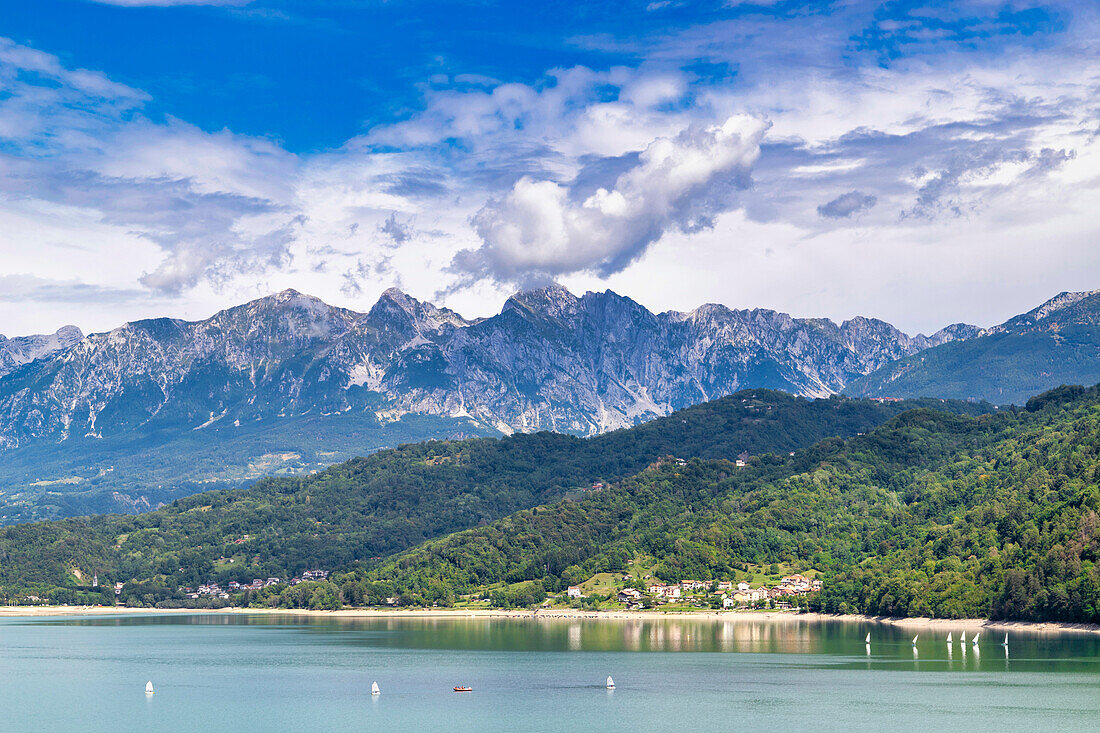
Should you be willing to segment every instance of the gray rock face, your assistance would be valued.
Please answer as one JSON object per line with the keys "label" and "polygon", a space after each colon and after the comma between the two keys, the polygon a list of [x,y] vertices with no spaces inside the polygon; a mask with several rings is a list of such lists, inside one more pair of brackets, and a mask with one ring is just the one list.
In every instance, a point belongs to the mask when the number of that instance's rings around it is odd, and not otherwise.
{"label": "gray rock face", "polygon": [[27,363],[70,347],[84,338],[80,329],[72,325],[63,327],[53,334],[24,336],[9,339],[0,333],[0,377]]}
{"label": "gray rock face", "polygon": [[978,329],[958,324],[930,336],[909,337],[883,321],[858,317],[839,325],[825,319],[798,319],[770,310],[732,310],[720,305],[704,305],[689,313],[652,313],[637,303],[609,291],[577,297],[558,285],[512,295],[497,316],[473,321],[390,289],[366,315],[345,310],[290,290],[232,308],[199,322],[159,319],[128,323],[108,333],[58,340],[59,350],[0,378],[0,447],[11,448],[33,442],[112,436],[159,428],[191,429],[309,415],[367,411],[386,422],[413,413],[473,419],[504,432],[550,429],[586,435],[630,425],[749,387],[771,387],[813,397],[839,392],[850,379],[926,348],[973,335]]}

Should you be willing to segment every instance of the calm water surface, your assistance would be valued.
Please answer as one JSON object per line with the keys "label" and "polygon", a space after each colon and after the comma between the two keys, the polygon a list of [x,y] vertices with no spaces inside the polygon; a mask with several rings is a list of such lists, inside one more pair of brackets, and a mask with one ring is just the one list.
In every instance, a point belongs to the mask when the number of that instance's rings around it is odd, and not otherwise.
{"label": "calm water surface", "polygon": [[[341,730],[436,731],[711,730],[930,731],[1100,730],[1100,637],[1075,634],[1012,633],[1008,652],[987,631],[978,650],[954,644],[949,653],[942,631],[923,631],[914,655],[910,631],[881,626],[838,623],[680,620],[615,622],[601,621],[466,619],[324,619],[311,617],[150,615],[125,617],[0,619],[0,703],[3,729],[45,731]],[[619,686],[612,692],[602,687],[609,673]],[[383,694],[372,698],[368,687],[377,679]],[[473,693],[454,694],[454,685],[471,685]],[[147,679],[156,685],[155,696],[142,693]],[[868,631],[873,635],[869,655],[862,640]]]}

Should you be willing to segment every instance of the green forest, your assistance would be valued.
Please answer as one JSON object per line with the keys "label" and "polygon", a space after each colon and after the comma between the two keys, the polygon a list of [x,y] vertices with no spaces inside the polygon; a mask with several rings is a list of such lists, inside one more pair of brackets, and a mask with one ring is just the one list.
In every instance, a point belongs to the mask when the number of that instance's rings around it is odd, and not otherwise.
{"label": "green forest", "polygon": [[284,578],[313,566],[334,571],[327,581],[290,587],[281,584],[232,599],[234,603],[326,608],[363,604],[446,605],[481,596],[494,605],[529,605],[602,573],[624,573],[642,557],[657,581],[744,577],[748,566],[777,565],[813,573],[825,583],[804,605],[823,612],[1100,622],[1100,388],[1063,387],[1031,399],[1024,408],[994,411],[962,402],[880,403],[842,398],[810,401],[758,389],[692,408],[651,423],[587,440],[549,433],[403,446],[302,478],[268,479],[247,490],[208,492],[143,515],[94,517],[9,527],[0,532],[0,586],[9,600],[32,594],[48,602],[87,601],[110,595],[87,587],[88,575],[127,584],[119,600],[136,605],[182,605],[179,586],[272,576]]}
{"label": "green forest", "polygon": [[809,608],[831,613],[864,613],[897,616],[978,617],[1100,622],[1100,455],[1100,390],[1064,387],[1031,400],[1024,410],[970,417],[923,409],[906,412],[870,433],[847,440],[826,440],[791,457],[761,456],[741,470],[726,460],[662,462],[599,493],[517,513],[494,523],[424,544],[363,573],[364,579],[393,581],[407,594],[426,598],[530,581],[551,593],[600,572],[625,572],[627,560],[641,556],[655,558],[657,579],[736,577],[746,563],[783,563],[820,572],[825,588],[808,599]]}
{"label": "green forest", "polygon": [[519,510],[580,494],[594,483],[619,481],[638,472],[661,456],[712,458],[797,450],[829,436],[849,436],[868,430],[913,407],[931,405],[961,413],[981,414],[991,406],[935,400],[888,403],[842,398],[808,400],[769,390],[750,390],[674,413],[668,417],[589,439],[550,433],[411,444],[340,464],[311,476],[268,478],[247,489],[212,491],[177,500],[159,510],[137,515],[102,515],[11,526],[0,530],[0,592],[6,599],[34,596],[53,603],[97,599],[102,593],[89,587],[90,579],[127,583],[122,599],[141,598],[144,603],[180,600],[179,587],[272,577],[286,578],[310,567],[334,570],[366,566],[432,538],[488,523]]}

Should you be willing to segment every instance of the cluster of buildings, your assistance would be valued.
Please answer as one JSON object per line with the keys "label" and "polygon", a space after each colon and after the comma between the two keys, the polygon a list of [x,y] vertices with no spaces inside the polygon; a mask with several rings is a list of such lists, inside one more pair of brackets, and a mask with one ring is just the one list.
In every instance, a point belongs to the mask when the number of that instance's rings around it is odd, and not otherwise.
{"label": "cluster of buildings", "polygon": [[[257,578],[248,583],[243,584],[237,581],[230,581],[225,590],[216,582],[201,585],[196,588],[182,587],[178,588],[189,599],[197,599],[201,597],[213,597],[225,599],[230,598],[230,594],[257,590],[279,584],[282,580],[277,577],[270,577],[265,580]],[[309,570],[302,573],[301,577],[292,577],[286,584],[293,586],[305,581],[317,581],[327,579],[329,572],[325,570]],[[122,584],[117,584],[120,590]]]}
{"label": "cluster of buildings", "polygon": [[196,589],[191,587],[181,587],[177,589],[184,593],[186,598],[191,599],[197,599],[201,597],[213,597],[227,599],[230,597],[228,592],[222,589],[219,584],[215,583],[203,584]]}
{"label": "cluster of buildings", "polygon": [[766,601],[771,600],[778,608],[788,607],[790,597],[803,595],[821,590],[823,582],[819,579],[811,580],[799,574],[783,577],[777,585],[771,588],[762,585],[753,589],[748,582],[738,582],[737,591],[727,595],[722,595],[723,608],[729,608],[737,606],[755,606]]}
{"label": "cluster of buildings", "polygon": [[[647,586],[645,592],[632,587],[625,588],[618,592],[616,599],[631,608],[641,607],[647,596],[658,604],[690,598],[697,601],[708,594],[721,599],[722,608],[751,607],[771,600],[778,608],[788,607],[791,597],[803,595],[820,590],[822,586],[822,580],[812,580],[799,573],[782,578],[776,586],[770,588],[763,584],[755,588],[745,580],[735,584],[731,581],[713,581],[685,580],[672,584],[653,583]],[[567,597],[571,599],[584,597],[580,586],[570,586],[567,590]]]}

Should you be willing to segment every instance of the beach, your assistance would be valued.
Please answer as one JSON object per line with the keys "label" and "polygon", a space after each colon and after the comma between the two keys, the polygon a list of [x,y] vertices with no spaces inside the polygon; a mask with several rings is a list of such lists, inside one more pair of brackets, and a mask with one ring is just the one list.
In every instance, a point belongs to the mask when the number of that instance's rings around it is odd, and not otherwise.
{"label": "beach", "polygon": [[733,622],[810,623],[833,622],[888,625],[904,628],[978,631],[983,630],[1100,634],[1100,624],[1050,622],[1004,621],[977,618],[959,619],[906,618],[862,615],[835,615],[789,611],[677,611],[641,610],[590,611],[575,609],[540,609],[534,612],[528,610],[428,608],[406,609],[386,609],[368,608],[331,611],[299,609],[246,608],[236,607],[217,609],[164,609],[97,606],[1,606],[0,617],[54,617],[132,615],[263,615],[308,616],[335,618],[380,618],[463,619],[476,618],[542,621],[632,621],[687,620],[702,622]]}

